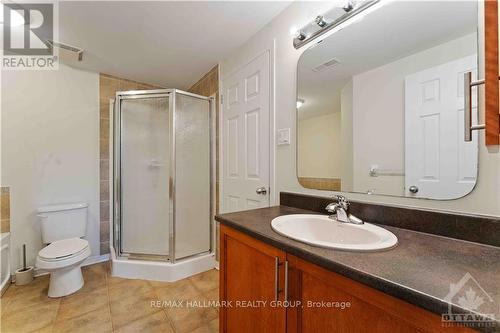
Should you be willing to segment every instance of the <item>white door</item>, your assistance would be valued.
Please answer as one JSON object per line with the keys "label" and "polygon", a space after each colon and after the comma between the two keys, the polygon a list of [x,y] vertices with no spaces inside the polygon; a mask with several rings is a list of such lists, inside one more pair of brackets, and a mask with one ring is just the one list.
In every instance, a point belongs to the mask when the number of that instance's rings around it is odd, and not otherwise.
{"label": "white door", "polygon": [[269,178],[270,170],[269,157],[270,85],[270,66],[269,53],[265,52],[261,55],[223,80],[221,89],[222,93],[221,156],[222,162],[221,183],[221,212],[225,213],[269,206]]}
{"label": "white door", "polygon": [[[471,142],[464,142],[464,72],[472,71],[474,81],[477,71],[477,58],[475,54],[407,76],[405,80],[405,194],[409,196],[441,199],[458,198],[468,193],[474,188],[477,172],[478,140],[477,133],[473,133],[473,138]],[[473,124],[477,123],[477,94],[473,88],[472,102],[473,110]]]}

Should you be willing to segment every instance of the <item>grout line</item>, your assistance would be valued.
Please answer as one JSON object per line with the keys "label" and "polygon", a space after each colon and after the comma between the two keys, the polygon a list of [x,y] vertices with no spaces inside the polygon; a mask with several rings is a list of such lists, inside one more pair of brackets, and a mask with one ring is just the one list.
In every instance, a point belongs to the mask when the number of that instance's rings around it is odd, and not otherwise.
{"label": "grout line", "polygon": [[107,299],[108,306],[108,310],[110,318],[111,324],[112,332],[115,332],[114,324],[113,322],[113,318],[111,310],[111,305],[109,291],[108,274],[108,270],[110,270],[109,264],[110,266],[110,261],[106,261],[107,265],[105,272],[105,283]]}
{"label": "grout line", "polygon": [[[162,309],[161,310],[166,318],[168,324],[171,328],[174,333],[176,332],[175,329],[175,328],[171,319],[167,312],[167,309],[162,307]],[[158,288],[156,288],[153,286],[148,281],[148,283],[153,289],[154,293],[158,300],[162,300],[160,298],[160,296],[157,291]]]}
{"label": "grout line", "polygon": [[57,318],[59,314],[61,305],[61,299],[60,297],[58,304],[57,310],[55,315],[53,319],[49,325],[51,326],[51,330],[53,333],[55,325],[57,321]]}

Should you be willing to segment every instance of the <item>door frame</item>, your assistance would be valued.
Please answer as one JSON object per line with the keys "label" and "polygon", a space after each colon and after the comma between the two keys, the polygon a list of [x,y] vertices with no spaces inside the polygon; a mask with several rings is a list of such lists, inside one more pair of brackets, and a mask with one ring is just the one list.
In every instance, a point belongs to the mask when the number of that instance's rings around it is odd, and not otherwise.
{"label": "door frame", "polygon": [[[275,47],[276,41],[273,39],[272,43],[266,48],[258,52],[253,56],[247,58],[222,78],[219,81],[219,127],[220,131],[224,130],[223,115],[224,111],[223,102],[223,82],[228,78],[264,54],[268,54],[269,60],[269,146],[269,206],[277,205],[277,195],[275,171],[276,148],[275,145],[275,83]],[[219,213],[225,213],[222,211],[224,188],[224,173],[225,157],[223,149],[225,143],[223,134],[219,131]],[[219,71],[222,65],[219,62]]]}

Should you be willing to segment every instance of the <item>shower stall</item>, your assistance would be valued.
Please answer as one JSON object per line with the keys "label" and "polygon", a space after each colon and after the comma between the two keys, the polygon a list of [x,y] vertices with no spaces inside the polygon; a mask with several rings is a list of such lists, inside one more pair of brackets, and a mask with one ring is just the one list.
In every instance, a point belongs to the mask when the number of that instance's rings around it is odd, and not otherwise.
{"label": "shower stall", "polygon": [[213,210],[213,194],[212,139],[214,99],[174,89],[117,92],[114,102],[113,117],[113,208],[111,252],[113,274],[122,277],[169,281],[174,281],[213,268],[215,264],[213,249],[214,238],[212,214]]}

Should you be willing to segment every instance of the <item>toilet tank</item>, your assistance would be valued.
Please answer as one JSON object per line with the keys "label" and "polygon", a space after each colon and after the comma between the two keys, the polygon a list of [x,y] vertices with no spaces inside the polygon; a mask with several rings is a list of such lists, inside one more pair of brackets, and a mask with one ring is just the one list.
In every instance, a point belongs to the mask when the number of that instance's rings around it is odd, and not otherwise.
{"label": "toilet tank", "polygon": [[59,240],[73,238],[80,238],[86,236],[87,216],[88,203],[67,203],[65,204],[57,204],[44,206],[38,208],[38,215],[41,224],[42,242],[46,244]]}

